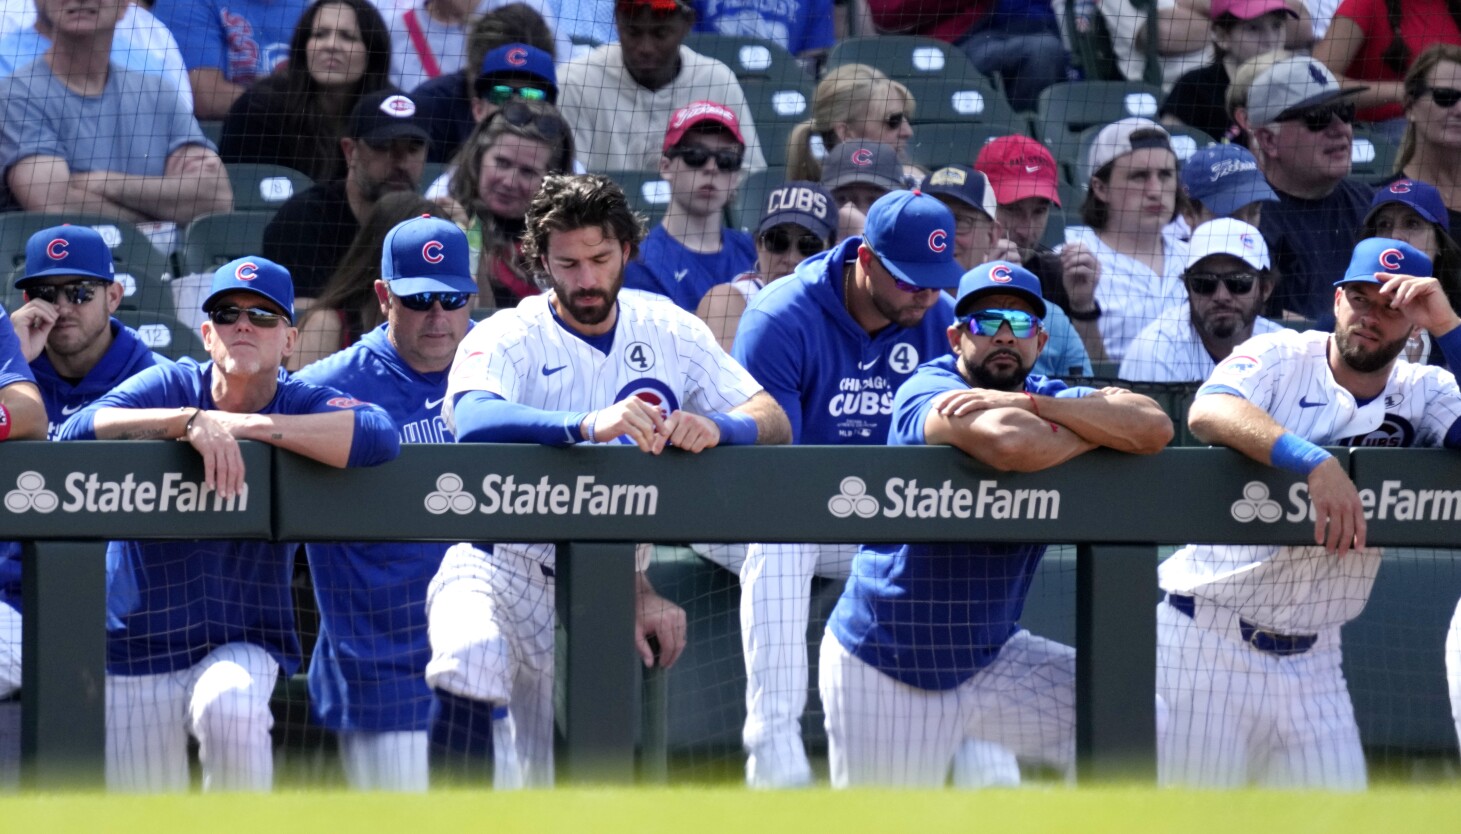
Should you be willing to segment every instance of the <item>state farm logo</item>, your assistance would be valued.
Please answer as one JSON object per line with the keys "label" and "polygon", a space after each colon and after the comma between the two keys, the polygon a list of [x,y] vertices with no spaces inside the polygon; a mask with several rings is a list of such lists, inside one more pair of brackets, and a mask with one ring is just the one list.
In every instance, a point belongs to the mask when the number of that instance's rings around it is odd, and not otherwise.
{"label": "state farm logo", "polygon": [[424,507],[430,514],[441,515],[451,512],[460,515],[481,514],[524,515],[655,516],[658,510],[658,486],[650,484],[601,484],[591,475],[578,476],[570,483],[552,481],[547,474],[534,481],[518,481],[516,475],[488,474],[480,482],[480,497],[467,489],[465,482],[459,474],[448,472],[436,478],[436,488],[424,497]]}
{"label": "state farm logo", "polygon": [[850,476],[841,481],[839,494],[829,499],[828,505],[829,513],[838,518],[846,518],[854,514],[862,518],[871,518],[877,515],[881,509],[877,500],[866,494],[867,490],[865,482],[860,477]]}
{"label": "state farm logo", "polygon": [[464,484],[460,476],[453,473],[444,473],[436,481],[437,490],[428,494],[425,499],[425,509],[432,514],[440,515],[450,511],[460,515],[470,515],[477,507],[477,500],[463,490]]}
{"label": "state farm logo", "polygon": [[1243,497],[1232,504],[1230,511],[1233,518],[1240,523],[1248,523],[1256,519],[1268,523],[1278,522],[1284,515],[1283,507],[1277,501],[1272,499],[1267,485],[1258,481],[1251,481],[1243,487]]}
{"label": "state farm logo", "polygon": [[1061,491],[1052,489],[1002,488],[996,480],[980,480],[975,488],[957,487],[949,479],[935,486],[921,485],[918,479],[889,478],[884,484],[882,501],[868,492],[866,481],[856,476],[847,476],[839,482],[839,492],[827,501],[829,513],[838,518],[858,517],[868,519],[881,515],[887,518],[986,518],[998,520],[1059,520]]}
{"label": "state farm logo", "polygon": [[22,513],[33,510],[39,513],[50,513],[59,507],[59,498],[53,491],[46,489],[44,476],[34,470],[21,473],[17,478],[16,488],[5,495],[4,504],[13,513]]}

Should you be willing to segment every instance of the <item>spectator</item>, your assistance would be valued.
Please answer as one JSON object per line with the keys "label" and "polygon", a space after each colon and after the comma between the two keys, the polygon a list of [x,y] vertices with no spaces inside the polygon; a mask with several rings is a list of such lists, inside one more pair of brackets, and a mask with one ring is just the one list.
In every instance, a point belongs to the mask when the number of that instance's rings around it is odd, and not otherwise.
{"label": "spectator", "polygon": [[1199,225],[1190,242],[1187,270],[1183,273],[1189,304],[1171,307],[1138,334],[1121,364],[1118,378],[1131,382],[1188,383],[1204,381],[1235,347],[1255,335],[1281,330],[1282,326],[1258,315],[1276,283],[1266,244],[1256,227],[1237,219],[1221,218]]}
{"label": "spectator", "polygon": [[1299,56],[1274,60],[1274,52],[1256,59],[1258,69],[1247,95],[1246,116],[1261,168],[1279,200],[1264,210],[1260,227],[1268,244],[1280,281],[1269,308],[1271,314],[1284,309],[1311,320],[1327,319],[1333,306],[1333,284],[1341,274],[1344,253],[1350,251],[1373,192],[1371,188],[1350,178],[1355,90],[1342,90],[1334,76],[1317,61]]}
{"label": "spectator", "polygon": [[1402,11],[1402,0],[1344,0],[1339,6],[1324,39],[1315,46],[1313,56],[1339,78],[1342,87],[1354,93],[1358,121],[1376,124],[1395,140],[1404,130],[1405,87],[1402,80],[1415,58],[1430,45],[1440,43],[1461,47],[1461,9],[1447,0],[1405,0]]}
{"label": "spectator", "polygon": [[1241,146],[1219,144],[1200,149],[1183,163],[1180,179],[1185,198],[1182,218],[1191,230],[1211,220],[1227,217],[1235,218],[1255,227],[1260,225],[1264,203],[1275,203],[1279,199],[1265,179],[1253,154]]}
{"label": "spectator", "polygon": [[429,80],[458,72],[466,63],[467,31],[470,17],[474,12],[475,0],[417,0],[399,6],[391,13],[389,26],[391,45],[390,77],[392,85],[405,90],[412,90]]}
{"label": "spectator", "polygon": [[696,14],[695,31],[731,36],[753,37],[774,42],[800,59],[805,69],[814,70],[834,44],[834,3],[830,0],[798,0],[788,3],[771,5],[744,0],[695,0],[694,7]]}
{"label": "spectator", "polygon": [[[1156,33],[1150,32],[1149,5],[1132,0],[1097,0],[1097,6],[1108,30],[1120,73],[1127,80],[1152,82],[1169,89],[1183,74],[1213,62],[1213,51],[1208,32],[1210,16],[1201,7],[1201,0],[1156,0]],[[1155,79],[1149,74],[1149,55],[1155,59]]]}
{"label": "spectator", "polygon": [[990,3],[969,3],[962,0],[869,0],[868,6],[879,31],[936,38],[960,47],[979,71],[990,77],[1002,79],[1007,97],[1016,110],[1034,112],[1040,92],[1051,84],[1067,80],[1068,54],[1062,41],[1055,10],[1050,0],[996,0]]}
{"label": "spectator", "polygon": [[[942,168],[931,173],[920,187],[923,192],[937,198],[949,208],[955,219],[955,258],[962,268],[969,270],[989,261],[1005,259],[1006,255],[1018,255],[1018,247],[1002,237],[1002,229],[997,219],[998,207],[994,190],[986,174],[961,165]],[[1034,365],[1034,373],[1050,376],[1092,376],[1092,367],[1079,336],[1062,310],[1055,305],[1049,305],[1041,323],[1051,338]]]}
{"label": "spectator", "polygon": [[[482,81],[489,93],[500,79],[515,87],[528,86],[547,91],[539,82],[545,80],[554,85],[547,102],[556,103],[556,73],[534,67],[552,67],[553,35],[539,13],[523,3],[512,3],[485,13],[473,23],[467,41],[467,61],[461,70],[425,82],[412,91],[431,139],[429,161],[443,164],[452,159],[472,129],[498,105],[478,97],[477,84]],[[527,46],[540,52],[529,52],[521,69],[500,60],[487,61],[488,53],[514,44]],[[538,53],[548,56],[546,64],[538,57]]]}
{"label": "spectator", "polygon": [[737,187],[746,152],[745,140],[734,111],[715,101],[695,101],[673,113],[664,136],[660,173],[670,186],[670,204],[661,222],[650,232],[641,247],[639,257],[625,269],[625,287],[662,294],[687,311],[694,312],[710,287],[727,282],[756,263],[755,245],[747,233],[725,226],[723,211]]}
{"label": "spectator", "polygon": [[367,0],[317,0],[303,13],[290,44],[290,60],[280,71],[257,82],[234,102],[221,129],[220,154],[225,163],[261,163],[282,165],[303,172],[318,183],[340,178],[346,169],[340,145],[350,113],[363,96],[388,88],[390,37],[378,12]]}
{"label": "spectator", "polygon": [[305,0],[226,2],[222,0],[156,0],[152,11],[178,39],[194,94],[194,108],[197,118],[207,120],[222,119],[248,86],[270,75],[289,59],[291,35],[307,6]]}
{"label": "spectator", "polygon": [[[1453,310],[1461,306],[1461,249],[1450,233],[1450,218],[1438,190],[1430,184],[1402,178],[1378,189],[1360,232],[1360,239],[1377,237],[1401,240],[1409,244],[1432,260],[1434,275]],[[1410,362],[1445,365],[1445,355],[1436,348],[1428,333],[1422,331],[1412,335],[1402,356]]]}
{"label": "spectator", "polygon": [[[858,549],[849,581],[831,615],[821,644],[819,688],[826,713],[831,781],[835,789],[861,786],[944,787],[959,748],[969,739],[995,744],[1069,775],[1075,765],[1075,651],[1071,648],[1032,634],[1017,622],[1045,545],[964,541],[949,544],[867,545]],[[955,352],[923,363],[897,390],[892,402],[888,443],[897,446],[951,445],[983,464],[1002,471],[1040,472],[1101,446],[1139,455],[1157,453],[1173,435],[1171,421],[1152,399],[1117,388],[1068,388],[1065,383],[1029,373],[1046,339],[1038,323],[1046,310],[1036,276],[1012,262],[995,261],[963,275],[946,339]],[[893,703],[900,720],[887,716]]]}
{"label": "spectator", "polygon": [[[924,172],[908,163],[907,145],[913,134],[912,121],[915,99],[905,86],[888,78],[881,70],[863,64],[844,64],[830,70],[817,85],[812,105],[812,117],[798,124],[790,134],[786,150],[789,179],[823,180],[823,157],[829,156],[843,142],[854,140],[864,143],[882,143],[893,147],[903,168],[900,187],[912,187]],[[813,150],[819,144],[821,155]]]}
{"label": "spectator", "polygon": [[973,167],[988,177],[998,203],[997,217],[1001,228],[1018,252],[1021,263],[1041,280],[1043,299],[1063,309],[1081,339],[1089,361],[1106,359],[1098,325],[1099,314],[1094,295],[1099,277],[1100,264],[1089,248],[1078,242],[1067,242],[1057,254],[1043,243],[1052,207],[1060,207],[1057,166],[1050,152],[1039,142],[1024,136],[1013,135],[996,138],[981,149]]}
{"label": "spectator", "polygon": [[1461,90],[1461,47],[1445,44],[1428,47],[1412,65],[1405,78],[1405,112],[1408,121],[1396,160],[1396,177],[1435,184],[1440,188],[1453,227],[1461,229],[1461,186],[1448,186],[1442,184],[1461,181],[1461,128],[1456,124],[1457,105],[1461,98],[1455,91]]}
{"label": "spectator", "polygon": [[1168,224],[1179,215],[1177,163],[1167,132],[1151,120],[1131,116],[1104,127],[1091,144],[1085,166],[1089,187],[1082,209],[1083,227],[1067,230],[1067,239],[1080,242],[1094,254],[1101,267],[1093,298],[1103,354],[1119,363],[1136,334],[1167,308],[1187,302],[1180,276],[1186,265],[1187,245],[1168,231]]}
{"label": "spectator", "polygon": [[756,267],[738,275],[729,282],[711,287],[700,300],[696,313],[710,327],[724,350],[731,351],[739,322],[751,299],[768,285],[792,273],[799,263],[831,247],[836,239],[835,198],[819,184],[805,181],[791,181],[773,189],[769,196],[755,236]]}
{"label": "spectator", "polygon": [[479,287],[479,306],[500,309],[515,306],[523,298],[541,293],[530,266],[520,254],[527,207],[547,174],[571,172],[574,153],[573,137],[565,120],[551,104],[511,100],[478,126],[458,155],[450,183],[450,198],[464,210],[472,255],[471,266]]}
{"label": "spectator", "polygon": [[[310,702],[318,722],[337,733],[347,782],[356,790],[425,791],[428,785],[428,715],[433,698],[422,675],[430,656],[425,607],[427,585],[439,567],[448,544],[405,542],[367,543],[310,543],[306,549],[321,617],[320,634],[309,669]],[[454,354],[470,325],[471,296],[475,293],[465,236],[454,224],[442,219],[417,217],[395,225],[385,237],[374,294],[385,322],[348,349],[305,369],[294,378],[306,383],[332,387],[378,404],[392,417],[401,443],[453,443],[440,415]]]}
{"label": "spectator", "polygon": [[1203,131],[1217,141],[1235,138],[1238,129],[1228,114],[1224,103],[1230,80],[1242,63],[1258,55],[1278,49],[1284,45],[1286,21],[1298,19],[1298,15],[1289,4],[1290,0],[1214,0],[1211,4],[1211,32],[1215,55],[1212,63],[1181,75],[1165,99],[1160,110],[1162,124],[1176,126],[1188,126]]}
{"label": "spectator", "polygon": [[[187,736],[198,738],[204,790],[268,790],[272,783],[269,701],[280,673],[293,674],[301,662],[289,586],[296,545],[256,541],[113,541],[108,547],[106,776],[111,790],[183,791],[189,785]],[[211,360],[201,364],[191,359],[146,369],[72,416],[61,428],[60,440],[180,439],[202,454],[204,490],[213,490],[218,501],[241,501],[248,491],[239,440],[261,441],[335,467],[375,465],[396,458],[399,448],[394,425],[384,411],[338,392],[284,377],[279,366],[295,345],[293,290],[287,271],[269,260],[250,257],[227,263],[216,272],[200,333]]]}
{"label": "spectator", "polygon": [[621,42],[596,48],[586,59],[568,64],[562,76],[560,106],[572,128],[582,164],[587,171],[659,170],[661,127],[675,111],[697,100],[714,100],[736,113],[746,148],[745,163],[749,174],[765,169],[766,163],[743,91],[733,73],[722,63],[682,46],[695,18],[687,0],[616,0],[615,13]]}
{"label": "spectator", "polygon": [[374,330],[385,321],[375,290],[375,282],[379,280],[382,245],[387,233],[397,225],[409,219],[426,215],[446,218],[445,211],[433,202],[408,191],[386,193],[374,206],[318,298],[301,317],[298,347],[285,364],[292,372],[355,344],[363,335]]}
{"label": "spectator", "polygon": [[833,194],[838,206],[838,242],[861,235],[867,213],[873,203],[889,192],[904,188],[903,172],[896,151],[892,146],[874,142],[851,141],[840,144],[828,154],[821,170],[821,184]]}
{"label": "spectator", "polygon": [[265,228],[263,246],[265,256],[285,266],[292,274],[304,313],[319,295],[379,198],[394,191],[418,192],[429,140],[410,96],[388,89],[363,96],[352,111],[347,138],[341,139],[347,170],[344,179],[319,183],[289,199]]}
{"label": "spectator", "polygon": [[117,20],[127,0],[99,0],[96,15],[61,14],[64,0],[44,0],[47,17],[54,21],[53,42],[43,57],[0,81],[0,166],[10,198],[26,211],[105,214],[131,222],[160,221],[182,224],[206,213],[231,210],[233,197],[222,165],[192,116],[180,106],[177,93],[162,77],[125,70],[108,62]]}

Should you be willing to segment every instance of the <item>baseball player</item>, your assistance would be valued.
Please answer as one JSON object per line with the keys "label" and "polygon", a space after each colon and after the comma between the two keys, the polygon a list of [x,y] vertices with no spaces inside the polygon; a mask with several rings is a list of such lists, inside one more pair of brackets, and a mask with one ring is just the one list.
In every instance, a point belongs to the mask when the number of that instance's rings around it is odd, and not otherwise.
{"label": "baseball player", "polygon": [[[113,541],[108,548],[107,718],[106,769],[108,787],[120,790],[182,790],[188,786],[187,734],[197,737],[205,790],[267,790],[272,782],[269,699],[281,669],[292,675],[301,661],[289,586],[295,546],[255,541]],[[212,360],[201,364],[191,359],[146,369],[74,415],[61,428],[59,440],[182,439],[201,453],[205,472],[198,492],[217,501],[245,501],[248,495],[238,440],[258,440],[337,467],[375,465],[395,458],[399,450],[396,428],[384,411],[332,389],[290,379],[279,367],[295,345],[293,285],[287,270],[263,258],[242,258],[218,268],[202,308],[209,318],[199,328]]]}
{"label": "baseball player", "polygon": [[[703,321],[657,296],[621,290],[624,266],[634,255],[644,232],[617,185],[603,176],[549,176],[528,210],[524,252],[545,273],[553,291],[486,320],[464,339],[450,372],[444,418],[459,442],[532,442],[560,446],[582,443],[629,443],[657,455],[670,445],[694,453],[720,444],[787,443],[791,434],[783,410],[741,366],[724,353]],[[544,544],[498,544],[488,548],[464,544],[450,548],[428,592],[427,612],[432,653],[426,679],[437,691],[441,715],[432,740],[480,748],[490,741],[490,708],[508,704],[525,785],[552,783],[554,548]],[[646,666],[655,662],[646,638],[658,639],[661,665],[670,666],[684,646],[684,612],[656,595],[642,574],[637,579],[638,613],[635,642]]]}
{"label": "baseball player", "polygon": [[[1074,763],[1074,650],[1022,630],[1017,623],[1044,545],[963,542],[931,545],[865,545],[858,550],[850,579],[830,619],[821,646],[819,687],[825,710],[832,784],[839,788],[864,785],[938,787],[947,783],[958,747],[968,738],[983,740],[1071,773]],[[1120,389],[1068,388],[1063,382],[1028,373],[1048,340],[1040,321],[1046,312],[1038,278],[1020,266],[995,260],[963,275],[946,337],[954,353],[923,363],[895,394],[890,445],[950,445],[1001,471],[1041,471],[1101,446],[1139,454],[1155,454],[1172,438],[1172,422],[1152,399]]]}
{"label": "baseball player", "polygon": [[1254,460],[1305,476],[1315,524],[1314,547],[1187,545],[1159,566],[1160,585],[1167,595],[1158,608],[1158,694],[1159,780],[1163,784],[1233,787],[1254,783],[1269,787],[1356,790],[1366,785],[1366,771],[1353,709],[1341,669],[1340,626],[1361,614],[1379,566],[1380,551],[1366,547],[1365,512],[1353,482],[1322,446],[1461,446],[1461,396],[1454,375],[1438,368],[1395,361],[1416,327],[1428,331],[1450,360],[1461,358],[1461,324],[1431,273],[1431,261],[1416,249],[1395,239],[1371,238],[1358,244],[1334,294],[1335,332],[1285,330],[1256,336],[1236,348],[1199,390],[1188,419],[1193,433],[1206,442],[1231,446]]}
{"label": "baseball player", "polygon": [[[424,791],[428,784],[428,713],[433,699],[421,675],[430,656],[424,605],[427,585],[437,570],[447,546],[439,543],[390,542],[309,544],[306,549],[322,621],[308,675],[311,704],[318,723],[338,733],[341,759],[349,785],[360,790]],[[401,443],[448,443],[454,441],[440,414],[452,358],[470,325],[470,310],[478,288],[471,275],[467,238],[454,224],[423,215],[392,228],[383,241],[381,276],[375,289],[386,323],[363,336],[357,343],[298,372],[296,380],[332,387],[385,408],[397,425]]]}

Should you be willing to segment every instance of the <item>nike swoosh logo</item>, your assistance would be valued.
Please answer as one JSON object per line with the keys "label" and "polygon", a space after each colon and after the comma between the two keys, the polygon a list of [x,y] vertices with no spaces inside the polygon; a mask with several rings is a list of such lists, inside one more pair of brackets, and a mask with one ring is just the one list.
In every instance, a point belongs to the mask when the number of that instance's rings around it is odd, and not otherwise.
{"label": "nike swoosh logo", "polygon": [[871,370],[879,361],[880,357],[875,357],[866,363],[858,363],[859,370]]}
{"label": "nike swoosh logo", "polygon": [[433,400],[428,398],[425,402],[425,406],[428,410],[436,408],[444,401],[444,397]]}
{"label": "nike swoosh logo", "polygon": [[1306,397],[1302,396],[1299,401],[1299,406],[1302,408],[1307,408],[1318,407],[1327,405],[1327,401],[1313,402],[1307,401]]}
{"label": "nike swoosh logo", "polygon": [[1031,166],[1025,166],[1026,171],[1030,173],[1034,173],[1040,170],[1041,166],[1037,165]]}
{"label": "nike swoosh logo", "polygon": [[674,279],[678,282],[682,281],[687,275],[689,270],[687,269],[682,269],[674,272]]}
{"label": "nike swoosh logo", "polygon": [[567,367],[567,365],[562,365],[557,367],[551,368],[545,365],[541,368],[542,375],[546,376],[550,376],[559,372]]}
{"label": "nike swoosh logo", "polygon": [[81,406],[76,406],[72,407],[66,406],[61,407],[61,414],[64,416],[68,416],[75,413],[81,409]]}

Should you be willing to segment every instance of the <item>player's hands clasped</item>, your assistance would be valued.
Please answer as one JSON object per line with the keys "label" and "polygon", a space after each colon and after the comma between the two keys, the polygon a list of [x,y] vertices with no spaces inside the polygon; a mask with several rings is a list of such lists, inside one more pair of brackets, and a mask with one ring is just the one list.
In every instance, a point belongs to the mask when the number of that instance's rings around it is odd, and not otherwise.
{"label": "player's hands clasped", "polygon": [[201,410],[193,417],[182,438],[198,451],[203,461],[205,483],[225,499],[235,497],[245,488],[245,466],[235,431],[242,426],[242,421],[249,416],[220,411]]}
{"label": "player's hands clasped", "polygon": [[1366,522],[1362,505],[1356,488],[1337,459],[1330,458],[1311,471],[1308,477],[1309,496],[1316,514],[1315,543],[1342,558],[1353,548],[1364,548],[1366,538]]}
{"label": "player's hands clasped", "polygon": [[[656,443],[657,437],[663,431],[666,420],[659,407],[633,395],[595,413],[593,431],[594,437],[600,442],[605,442],[620,436],[628,436],[643,451],[657,454]],[[658,447],[664,448],[662,441]]]}
{"label": "player's hands clasped", "polygon": [[665,421],[653,452],[658,455],[668,444],[687,452],[696,453],[718,445],[721,437],[720,427],[708,418],[681,410],[675,412]]}
{"label": "player's hands clasped", "polygon": [[1461,319],[1452,308],[1437,278],[1376,273],[1376,278],[1381,281],[1380,294],[1391,298],[1391,306],[1403,313],[1410,322],[1435,336],[1443,335],[1461,323]]}

